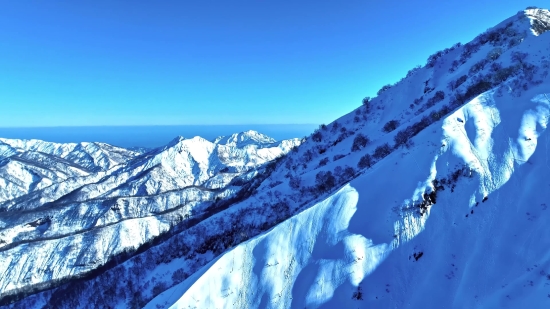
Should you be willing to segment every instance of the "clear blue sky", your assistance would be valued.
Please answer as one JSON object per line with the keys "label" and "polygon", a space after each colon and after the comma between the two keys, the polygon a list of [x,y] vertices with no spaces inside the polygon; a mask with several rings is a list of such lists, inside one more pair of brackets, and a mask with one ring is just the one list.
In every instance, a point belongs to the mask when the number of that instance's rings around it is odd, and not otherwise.
{"label": "clear blue sky", "polygon": [[306,1],[266,0],[244,1],[110,1],[1,1],[0,9],[0,127],[56,126],[215,124],[276,124],[327,123],[355,108],[364,96],[373,95],[382,85],[397,81],[413,66],[424,63],[430,54],[460,41],[465,42],[529,5],[546,6],[546,1],[513,1],[499,0],[477,1],[405,1],[401,0],[367,1]]}

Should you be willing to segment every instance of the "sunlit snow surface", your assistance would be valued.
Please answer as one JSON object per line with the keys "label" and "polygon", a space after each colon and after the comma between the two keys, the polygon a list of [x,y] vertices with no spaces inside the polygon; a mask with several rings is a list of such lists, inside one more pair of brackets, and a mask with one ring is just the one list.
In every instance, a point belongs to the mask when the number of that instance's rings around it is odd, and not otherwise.
{"label": "sunlit snow surface", "polygon": [[[52,211],[56,218],[28,230],[27,221],[14,215],[3,237],[17,238],[50,236],[69,231],[76,224],[58,219],[78,213],[80,227],[114,224],[123,230],[89,235],[94,251],[75,262],[51,251],[52,261],[43,255],[27,259],[17,258],[23,245],[0,255],[10,258],[11,272],[0,280],[4,284],[48,281],[52,266],[57,279],[96,265],[97,257],[106,256],[169,227],[164,216],[149,217],[166,209],[182,215],[198,209],[193,204],[176,210],[172,207],[193,199],[212,199],[215,190],[221,198],[228,196],[221,189],[240,171],[245,182],[256,174],[247,167],[289,151],[250,195],[181,233],[89,281],[81,294],[69,284],[56,290],[55,297],[47,291],[13,304],[12,308],[40,308],[41,303],[60,304],[60,295],[72,295],[65,306],[83,308],[98,307],[102,300],[96,294],[111,294],[110,306],[119,308],[138,307],[149,301],[149,308],[550,308],[550,231],[547,227],[550,182],[549,137],[548,133],[550,49],[546,10],[526,10],[493,28],[505,33],[498,58],[476,73],[469,72],[495,51],[496,46],[487,41],[451,71],[452,63],[461,59],[466,46],[459,46],[442,56],[434,65],[416,69],[370,102],[371,108],[359,107],[316,132],[293,151],[283,142],[265,156],[263,151],[273,141],[252,131],[211,142],[201,139],[177,139],[162,149],[146,154],[97,179],[91,181],[66,197],[72,185],[61,186],[47,194],[63,202],[72,201],[71,211]],[[467,81],[456,90],[464,92],[500,68],[517,70],[500,85],[460,105],[450,104],[456,92],[449,89],[449,82],[465,76]],[[385,143],[393,144],[396,133],[425,120],[432,124],[369,168],[359,168],[359,159]],[[338,187],[323,189],[317,187],[317,174],[330,171],[340,179]],[[514,59],[514,52],[525,52],[526,61],[539,69],[529,80],[525,66]],[[30,209],[47,201],[40,196],[7,206]],[[358,151],[353,151],[354,139],[362,133],[371,141]],[[438,92],[445,92],[445,98],[429,108],[426,102]],[[399,120],[399,127],[390,133],[382,129],[389,120]],[[446,104],[454,109],[440,120],[437,113]],[[433,201],[421,216],[419,202]],[[66,237],[65,248],[72,250],[72,238]],[[96,202],[102,198],[115,199],[105,205]],[[292,176],[299,179],[300,186],[291,186]],[[136,225],[132,217],[149,218]],[[134,298],[123,292],[130,286],[133,294]],[[345,168],[354,172],[343,178]],[[282,200],[289,209],[276,206]],[[436,197],[426,194],[437,188]],[[137,237],[130,235],[149,228]],[[102,283],[108,279],[116,288]],[[171,189],[191,185],[182,191]],[[53,245],[56,239],[43,243]]]}
{"label": "sunlit snow surface", "polygon": [[16,140],[0,139],[0,298],[11,292],[30,286],[78,276],[102,266],[114,256],[128,250],[133,250],[173,227],[184,216],[203,211],[208,203],[232,195],[239,187],[229,185],[234,178],[245,180],[252,178],[264,164],[288,152],[300,143],[299,139],[277,141],[255,131],[246,131],[217,139],[213,142],[197,137],[186,139],[180,136],[163,148],[153,149],[145,154],[100,143],[63,144],[32,140]]}
{"label": "sunlit snow surface", "polygon": [[[542,85],[531,90],[519,100],[506,94],[497,97],[492,90],[478,97],[445,118],[436,130],[427,130],[418,136],[415,149],[395,152],[375,169],[359,177],[325,200],[300,213],[264,234],[234,248],[185,281],[160,295],[149,304],[147,309],[159,305],[174,308],[379,308],[541,308],[542,304],[550,305],[550,281],[546,275],[550,270],[550,233],[545,224],[549,167],[547,155],[549,136],[546,130],[550,113],[550,102],[547,97],[548,85]],[[430,191],[432,179],[444,177],[462,164],[471,169],[452,193],[448,188],[439,193],[438,201],[424,217],[411,212],[397,212],[387,205],[401,206],[419,198],[422,193]],[[353,299],[358,286],[362,288],[362,300]],[[429,145],[428,140],[437,140],[439,134],[441,145]],[[421,252],[423,256],[416,261],[414,254]]]}

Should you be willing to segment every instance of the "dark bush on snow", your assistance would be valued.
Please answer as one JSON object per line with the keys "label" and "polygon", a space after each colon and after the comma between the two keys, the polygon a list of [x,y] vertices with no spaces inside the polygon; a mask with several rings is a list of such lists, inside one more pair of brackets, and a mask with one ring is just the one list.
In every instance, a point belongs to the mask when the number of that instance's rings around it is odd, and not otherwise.
{"label": "dark bush on snow", "polygon": [[389,84],[385,85],[377,92],[378,97],[379,96],[384,92],[388,90],[393,86]]}
{"label": "dark bush on snow", "polygon": [[368,97],[363,98],[362,103],[363,107],[364,105],[366,110],[368,113],[370,109],[370,102],[371,98],[367,96]]}
{"label": "dark bush on snow", "polygon": [[406,78],[407,78],[413,75],[421,69],[421,66],[419,65],[415,67],[407,72]]}
{"label": "dark bush on snow", "polygon": [[335,122],[333,122],[332,126],[330,131],[332,132],[330,133],[335,133],[341,126],[336,120]]}
{"label": "dark bush on snow", "polygon": [[501,41],[501,37],[504,29],[495,29],[491,31],[480,34],[475,40],[480,44],[483,45],[489,43],[493,44],[494,45],[499,44],[497,43]]}
{"label": "dark bush on snow", "polygon": [[325,166],[329,161],[329,158],[325,157],[326,158],[323,158],[319,163],[320,168],[321,166]]}
{"label": "dark bush on snow", "polygon": [[344,156],[346,155],[338,154],[333,157],[333,161],[336,161],[344,157],[346,157]]}
{"label": "dark bush on snow", "polygon": [[426,66],[430,68],[434,67],[437,62],[437,60],[443,56],[443,51],[439,51],[434,54],[430,55],[427,61],[427,62]]}
{"label": "dark bush on snow", "polygon": [[180,283],[188,277],[188,276],[185,271],[181,268],[179,269],[177,269],[174,273],[173,271],[172,278],[171,276],[174,285]]}
{"label": "dark bush on snow", "polygon": [[369,154],[365,154],[367,155],[362,156],[359,161],[358,164],[358,168],[361,169],[370,168],[375,162],[374,158]]}
{"label": "dark bush on snow", "polygon": [[497,72],[503,68],[501,63],[497,62],[493,62],[490,67],[490,72],[494,73]]}
{"label": "dark bush on snow", "polygon": [[447,54],[452,51],[461,46],[461,43],[456,43],[456,44],[451,47],[452,48],[447,48],[441,51],[439,51],[434,54],[433,54],[428,58],[426,66],[429,68],[430,68],[434,67],[439,59],[443,56]]}
{"label": "dark bush on snow", "polygon": [[313,159],[313,155],[314,155],[312,151],[310,150],[312,149],[309,149],[305,152],[304,153],[302,157],[302,160],[300,160],[304,163],[306,163],[312,160]]}
{"label": "dark bush on snow", "polygon": [[528,55],[527,53],[519,52],[516,51],[511,54],[511,59],[513,62],[523,64]]}
{"label": "dark bush on snow", "polygon": [[499,84],[505,81],[519,72],[520,68],[520,66],[509,66],[511,67],[507,67],[503,68],[501,67],[496,70],[492,75],[492,79],[493,83],[498,84]]}
{"label": "dark bush on snow", "polygon": [[466,100],[468,100],[477,96],[484,92],[490,90],[493,86],[491,82],[483,79],[469,86],[467,90],[466,91],[465,96]]}
{"label": "dark bush on snow", "polygon": [[355,169],[346,165],[345,169],[340,166],[337,166],[334,171],[334,175],[337,179],[337,183],[342,184],[354,178],[355,173]]}
{"label": "dark bush on snow", "polygon": [[407,143],[411,136],[411,131],[409,126],[407,129],[403,130],[398,132],[394,137],[395,146],[398,147]]}
{"label": "dark bush on snow", "polygon": [[458,60],[454,60],[451,64],[451,68],[450,66],[449,71],[451,73],[455,72],[460,64]]}
{"label": "dark bush on snow", "polygon": [[428,100],[426,103],[426,107],[429,108],[433,106],[437,103],[445,99],[445,93],[442,91],[437,91],[434,95],[434,96],[429,99]]}
{"label": "dark bush on snow", "polygon": [[392,152],[392,148],[386,143],[376,148],[374,153],[373,156],[375,159],[379,159],[378,160],[383,158],[390,154]]}
{"label": "dark bush on snow", "polygon": [[356,135],[356,136],[354,139],[351,150],[353,152],[358,151],[362,149],[369,143],[369,138],[364,135],[360,133]]}
{"label": "dark bush on snow", "polygon": [[301,178],[298,176],[291,176],[289,180],[289,186],[293,189],[299,189],[301,185]]}
{"label": "dark bush on snow", "polygon": [[497,60],[502,54],[503,52],[502,48],[498,47],[496,47],[488,53],[487,58],[488,60],[493,61]]}
{"label": "dark bush on snow", "polygon": [[473,75],[484,69],[485,67],[489,62],[487,59],[483,59],[471,66],[469,70],[469,75]]}
{"label": "dark bush on snow", "polygon": [[330,171],[322,171],[316,174],[315,182],[315,186],[318,192],[327,192],[331,190],[336,184],[336,179]]}
{"label": "dark bush on snow", "polygon": [[467,75],[464,75],[455,80],[451,80],[448,84],[448,86],[449,90],[453,91],[455,90],[464,83],[467,79],[468,78]]}
{"label": "dark bush on snow", "polygon": [[159,282],[153,287],[152,292],[153,296],[156,296],[160,294],[165,291],[168,287],[167,284],[161,281],[162,282]]}
{"label": "dark bush on snow", "polygon": [[383,130],[384,132],[388,133],[396,129],[399,125],[399,121],[395,120],[390,120],[384,125]]}
{"label": "dark bush on snow", "polygon": [[475,53],[480,50],[481,45],[477,42],[474,41],[464,45],[464,48],[462,53],[461,54],[459,62],[463,64]]}
{"label": "dark bush on snow", "polygon": [[321,142],[322,138],[323,138],[322,133],[319,130],[315,131],[312,135],[312,140],[315,142]]}

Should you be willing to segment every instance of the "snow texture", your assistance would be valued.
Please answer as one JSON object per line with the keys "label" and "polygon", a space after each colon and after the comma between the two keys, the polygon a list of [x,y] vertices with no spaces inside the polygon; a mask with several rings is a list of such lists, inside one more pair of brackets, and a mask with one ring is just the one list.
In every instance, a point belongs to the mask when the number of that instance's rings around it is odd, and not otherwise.
{"label": "snow texture", "polygon": [[[178,138],[165,147],[135,158],[109,172],[74,189],[69,184],[50,191],[55,208],[48,207],[48,197],[32,196],[19,202],[3,204],[9,209],[48,210],[30,221],[18,214],[10,217],[1,239],[39,239],[31,233],[59,235],[81,225],[83,230],[99,225],[105,228],[61,238],[88,236],[98,254],[71,255],[69,243],[66,260],[51,252],[19,262],[30,243],[23,243],[0,253],[2,259],[11,259],[2,281],[1,291],[32,282],[48,282],[53,269],[56,279],[77,271],[70,257],[83,257],[85,267],[148,238],[135,235],[155,235],[171,227],[172,217],[158,214],[184,203],[178,215],[209,208],[197,202],[240,195],[239,199],[154,247],[85,282],[39,293],[12,304],[12,308],[41,308],[45,304],[61,308],[117,307],[176,308],[546,308],[550,305],[550,239],[547,216],[550,136],[547,131],[550,114],[550,99],[548,10],[530,8],[508,19],[468,43],[433,54],[426,66],[413,69],[401,81],[380,91],[378,96],[359,108],[314,132],[307,140],[277,143],[252,131],[210,141],[197,138],[189,140]],[[243,192],[233,187],[232,173],[240,175],[237,183],[254,184],[254,190]],[[265,169],[250,168],[286,153]],[[54,239],[36,242],[40,247],[57,246]],[[32,260],[44,265],[40,272],[28,266]],[[62,218],[90,218],[64,225]],[[88,240],[69,240],[73,247]],[[275,154],[262,152],[276,144]]]}
{"label": "snow texture", "polygon": [[[156,297],[146,308],[466,308],[548,308],[550,304],[550,237],[547,218],[550,135],[547,130],[550,113],[550,81],[544,73],[543,80],[517,92],[508,84],[482,93],[414,137],[414,146],[396,150],[373,167],[332,194],[265,233],[241,244],[217,258],[184,281]],[[527,36],[516,50],[528,52],[531,59],[542,49],[547,56],[550,37],[531,28],[533,36]],[[533,25],[534,16],[544,23],[548,21],[548,11],[530,9],[524,12]],[[424,213],[418,213],[415,208],[430,192],[436,192]],[[432,85],[436,89],[449,78],[442,75]],[[396,118],[396,107],[388,106],[391,111],[388,119]],[[398,96],[397,90],[387,90],[387,98]],[[524,19],[521,13],[516,23],[522,26]]]}
{"label": "snow texture", "polygon": [[289,151],[301,142],[297,139],[278,142],[255,131],[247,131],[211,142],[199,137],[188,139],[179,136],[165,147],[152,150],[144,154],[100,143],[59,144],[33,140],[13,140],[1,139],[0,154],[5,158],[0,165],[0,197],[2,202],[0,206],[0,291],[5,295],[30,287],[80,276],[105,264],[113,257],[126,251],[135,249],[167,231],[181,220],[206,210],[214,200],[232,196],[240,187],[230,184],[235,178],[244,182],[254,176],[265,164]]}

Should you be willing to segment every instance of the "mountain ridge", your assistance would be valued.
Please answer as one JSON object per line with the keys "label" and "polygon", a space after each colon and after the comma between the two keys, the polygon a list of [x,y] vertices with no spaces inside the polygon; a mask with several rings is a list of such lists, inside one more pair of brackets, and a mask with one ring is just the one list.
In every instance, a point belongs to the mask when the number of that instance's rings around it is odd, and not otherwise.
{"label": "mountain ridge", "polygon": [[[533,195],[530,188],[543,193],[546,183],[544,150],[537,146],[538,141],[550,140],[546,132],[550,112],[548,68],[548,33],[533,33],[533,16],[550,16],[549,11],[528,9],[487,31],[465,45],[459,44],[430,56],[426,66],[413,69],[398,83],[383,87],[376,98],[364,100],[361,107],[320,128],[287,155],[266,166],[266,170],[247,180],[248,187],[211,208],[220,210],[94,278],[33,295],[11,306],[67,308],[110,307],[182,308],[192,305],[200,307],[329,307],[440,308],[442,303],[448,308],[517,307],[538,307],[546,301],[545,276],[549,272],[544,236],[540,246],[531,237],[544,232],[545,194]],[[490,279],[480,280],[478,273],[490,275]]]}
{"label": "mountain ridge", "polygon": [[[207,211],[215,200],[229,198],[239,191],[243,185],[231,185],[233,180],[244,180],[256,175],[266,164],[299,144],[297,139],[258,145],[249,144],[240,149],[237,145],[217,145],[199,137],[189,139],[177,138],[167,145],[136,156],[128,156],[127,161],[108,170],[68,179],[44,188],[2,203],[3,212],[0,212],[0,255],[8,262],[2,266],[4,275],[0,280],[4,293],[27,287],[26,281],[37,282],[30,285],[38,288],[73,277],[77,278],[109,262],[112,257],[127,251],[131,251],[166,232],[183,220]],[[29,142],[9,141],[23,151],[18,153],[52,153],[62,157],[78,148],[77,144],[66,145],[36,141]],[[42,260],[50,254],[49,260],[57,260],[54,264],[30,268],[29,259]],[[30,279],[14,279],[24,268]],[[217,159],[227,150],[231,155],[231,161]],[[139,237],[130,237],[129,231],[147,231]],[[58,256],[52,250],[62,249],[65,256]],[[56,272],[48,275],[46,270],[56,267]],[[225,170],[224,166],[233,167],[233,171]],[[36,246],[41,246],[43,252],[37,251]],[[110,249],[101,248],[110,243]],[[12,288],[17,283],[20,288]]]}

